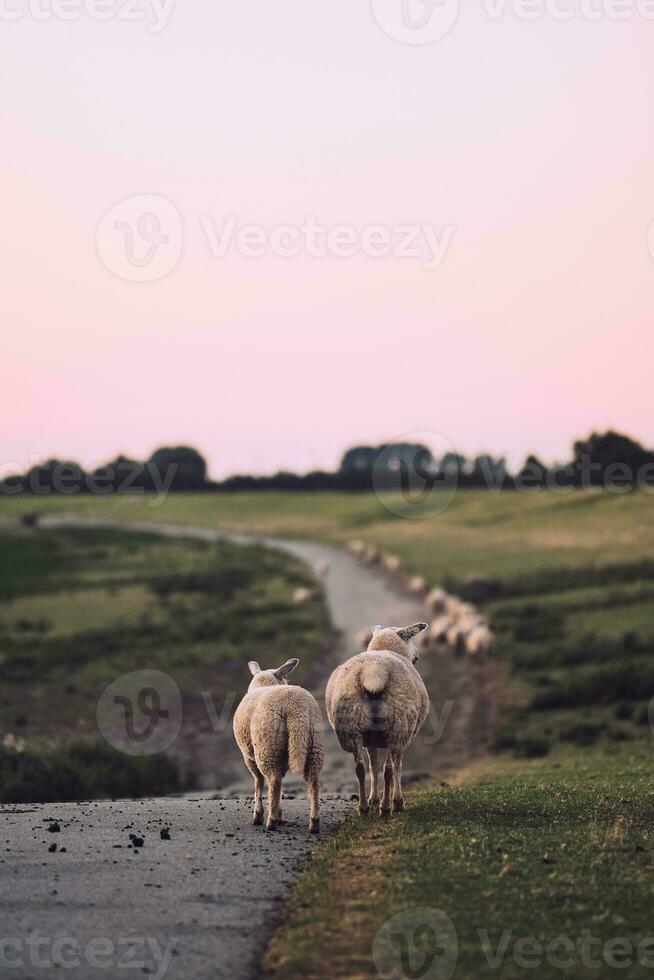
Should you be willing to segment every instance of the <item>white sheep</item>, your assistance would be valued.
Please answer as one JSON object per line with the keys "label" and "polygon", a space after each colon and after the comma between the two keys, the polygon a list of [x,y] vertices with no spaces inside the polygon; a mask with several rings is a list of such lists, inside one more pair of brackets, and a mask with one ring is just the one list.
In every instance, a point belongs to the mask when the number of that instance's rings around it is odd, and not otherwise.
{"label": "white sheep", "polygon": [[[379,803],[381,816],[389,815],[391,808],[391,782],[393,791],[392,808],[396,813],[404,809],[401,780],[403,754],[416,736],[428,714],[429,698],[423,681],[415,667],[418,655],[413,638],[428,628],[426,623],[419,623],[405,628],[375,626],[367,651],[353,657],[335,669],[329,680],[326,691],[326,704],[329,721],[336,733],[342,749],[354,756],[356,773],[359,784],[359,813],[368,814],[370,807]],[[365,767],[363,757],[364,747],[368,755],[371,781],[370,796],[366,799]],[[384,780],[383,797],[379,802],[378,780],[380,767],[383,768]]]}
{"label": "white sheep", "polygon": [[351,540],[346,543],[345,548],[348,552],[356,557],[363,557],[366,547],[365,543],[360,540]]}
{"label": "white sheep", "polygon": [[420,576],[412,576],[408,583],[408,588],[411,593],[417,595],[423,595],[426,590],[426,581],[424,577]]}
{"label": "white sheep", "polygon": [[446,615],[442,615],[432,622],[430,626],[427,634],[429,642],[439,648],[447,646],[447,637],[448,631],[454,624],[452,618]]}
{"label": "white sheep", "polygon": [[317,577],[322,578],[326,578],[329,572],[330,568],[330,563],[325,560],[318,562],[315,567],[315,572]]}
{"label": "white sheep", "polygon": [[363,558],[367,563],[372,564],[377,564],[380,560],[380,554],[378,550],[371,545],[365,547],[363,554]]}
{"label": "white sheep", "polygon": [[466,638],[466,647],[467,651],[470,656],[482,657],[492,655],[494,647],[494,635],[488,626],[483,624],[479,624],[470,632]]}
{"label": "white sheep", "polygon": [[299,663],[299,659],[291,659],[275,670],[262,670],[257,662],[251,661],[248,665],[253,677],[247,693],[236,710],[233,724],[234,734],[246,765],[254,777],[255,787],[253,825],[263,824],[263,805],[262,796],[264,777],[268,784],[268,807],[267,830],[275,830],[282,821],[281,799],[282,781],[288,771],[303,775],[307,783],[310,808],[309,832],[319,833],[319,778],[324,759],[323,736],[323,721],[319,706],[310,693],[301,687],[288,685],[286,677]]}
{"label": "white sheep", "polygon": [[451,627],[447,630],[446,638],[448,647],[456,654],[460,656],[465,653],[465,648],[466,630],[464,625],[459,621],[455,621]]}
{"label": "white sheep", "polygon": [[446,606],[447,594],[442,588],[434,587],[429,593],[426,599],[426,604],[430,613],[434,615],[439,615],[445,612]]}
{"label": "white sheep", "polygon": [[382,567],[388,572],[392,574],[399,572],[401,566],[401,562],[400,558],[394,555],[386,554],[382,556]]}
{"label": "white sheep", "polygon": [[292,600],[295,605],[302,605],[311,600],[312,596],[311,590],[305,587],[299,587],[294,590],[292,597]]}

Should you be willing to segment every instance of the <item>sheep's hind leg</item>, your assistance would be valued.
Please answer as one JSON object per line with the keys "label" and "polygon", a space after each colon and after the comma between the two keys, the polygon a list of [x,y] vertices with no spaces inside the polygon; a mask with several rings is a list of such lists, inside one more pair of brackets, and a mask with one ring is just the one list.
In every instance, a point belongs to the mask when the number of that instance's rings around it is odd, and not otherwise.
{"label": "sheep's hind leg", "polygon": [[310,808],[309,833],[319,833],[320,828],[319,807],[319,785],[318,776],[309,777],[307,790]]}
{"label": "sheep's hind leg", "polygon": [[245,760],[247,765],[254,778],[255,783],[254,790],[254,808],[252,821],[253,825],[263,825],[264,812],[262,796],[264,783],[264,778],[256,763],[249,760]]}
{"label": "sheep's hind leg", "polygon": [[391,811],[391,787],[393,779],[393,766],[390,751],[386,758],[383,771],[384,779],[384,788],[383,795],[380,806],[380,816],[385,817],[389,815]]}
{"label": "sheep's hind leg", "polygon": [[379,803],[379,791],[378,787],[379,767],[378,750],[375,748],[367,748],[367,753],[369,761],[369,766],[371,782],[370,794],[368,798],[368,803],[371,808],[376,807]]}
{"label": "sheep's hind leg", "polygon": [[281,806],[280,802],[281,798],[282,780],[282,776],[275,775],[268,778],[268,816],[266,830],[276,830],[280,823],[282,818]]}
{"label": "sheep's hind leg", "polygon": [[361,746],[357,745],[354,753],[355,761],[355,770],[359,785],[359,805],[358,807],[360,815],[367,815],[369,811],[369,805],[366,798],[366,792],[365,767],[362,755]]}
{"label": "sheep's hind leg", "polygon": [[392,757],[393,765],[393,812],[401,812],[405,810],[405,805],[402,793],[401,779],[402,771],[402,753],[395,752]]}

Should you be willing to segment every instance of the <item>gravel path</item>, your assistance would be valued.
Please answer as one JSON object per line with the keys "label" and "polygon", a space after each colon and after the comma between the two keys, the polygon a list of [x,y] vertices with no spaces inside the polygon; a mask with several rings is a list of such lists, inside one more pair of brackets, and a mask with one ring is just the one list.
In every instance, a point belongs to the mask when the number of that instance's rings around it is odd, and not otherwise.
{"label": "gravel path", "polygon": [[[307,806],[303,783],[288,777],[285,783],[284,825],[276,835],[250,826],[251,784],[245,775],[220,793],[220,798],[8,807],[0,807],[0,969],[17,978],[122,978],[141,975],[187,980],[257,977],[260,955],[279,914],[281,903],[316,840],[306,833]],[[336,548],[314,542],[260,538],[199,528],[135,522],[128,527],[178,537],[257,542],[292,553],[311,567],[328,562],[323,584],[338,639],[315,692],[320,701],[332,666],[356,652],[355,635],[363,626],[404,624],[424,618],[424,610],[416,598],[402,595],[393,582]],[[424,656],[419,665],[432,699],[431,715],[405,762],[405,782],[446,772],[467,762],[481,751],[491,726],[492,667],[459,660]],[[321,817],[323,836],[333,830],[349,811],[355,786],[352,761],[339,748],[334,735],[327,729]],[[41,522],[45,527],[80,526],[127,527],[113,522],[49,518]],[[11,939],[4,956],[11,969],[2,963],[2,938]],[[170,840],[161,840],[160,831],[170,827]],[[134,846],[129,834],[143,840],[143,846]],[[62,830],[48,832],[54,820]]]}

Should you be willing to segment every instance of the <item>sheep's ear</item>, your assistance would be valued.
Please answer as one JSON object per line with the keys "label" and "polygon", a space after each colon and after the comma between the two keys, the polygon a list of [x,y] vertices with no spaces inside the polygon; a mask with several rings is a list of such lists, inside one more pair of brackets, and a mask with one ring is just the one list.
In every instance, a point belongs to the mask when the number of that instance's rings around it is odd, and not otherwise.
{"label": "sheep's ear", "polygon": [[255,676],[261,671],[259,664],[255,661],[249,661],[248,664],[249,669],[252,675]]}
{"label": "sheep's ear", "polygon": [[296,658],[294,658],[289,660],[276,670],[274,671],[274,675],[281,680],[295,669],[298,665],[300,661]]}
{"label": "sheep's ear", "polygon": [[428,624],[424,623],[417,623],[413,625],[399,630],[398,635],[402,640],[407,641],[411,639],[428,628]]}
{"label": "sheep's ear", "polygon": [[373,636],[375,636],[382,631],[383,631],[384,627],[381,625],[376,625],[375,627],[374,625],[372,632]]}

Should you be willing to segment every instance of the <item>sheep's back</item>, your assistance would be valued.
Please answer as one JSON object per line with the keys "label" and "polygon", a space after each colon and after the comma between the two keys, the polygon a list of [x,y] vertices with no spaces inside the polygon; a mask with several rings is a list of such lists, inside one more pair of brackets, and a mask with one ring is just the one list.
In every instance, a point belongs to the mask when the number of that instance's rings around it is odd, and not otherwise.
{"label": "sheep's back", "polygon": [[238,743],[240,734],[250,756],[263,772],[277,771],[285,775],[289,759],[289,730],[295,737],[299,733],[302,740],[322,764],[323,747],[322,736],[322,718],[318,704],[310,693],[303,688],[289,685],[280,685],[271,687],[264,687],[249,693],[240,704],[235,715],[235,731]]}
{"label": "sheep's back", "polygon": [[[359,741],[369,747],[385,747],[403,749],[412,741],[427,717],[429,702],[427,691],[418,671],[406,660],[384,650],[356,655],[334,671],[327,686],[326,704],[329,721],[336,732],[342,747],[347,751],[353,751]],[[376,681],[374,694],[364,689],[365,676],[373,676]],[[381,690],[378,679],[385,674],[388,680]]]}

